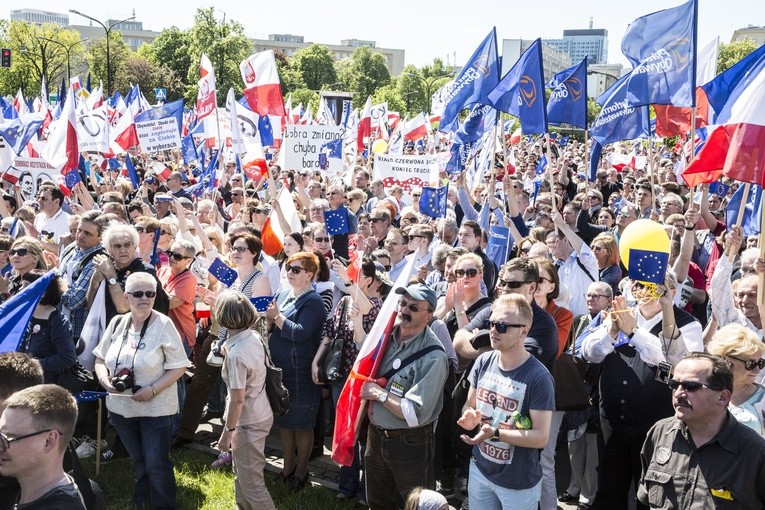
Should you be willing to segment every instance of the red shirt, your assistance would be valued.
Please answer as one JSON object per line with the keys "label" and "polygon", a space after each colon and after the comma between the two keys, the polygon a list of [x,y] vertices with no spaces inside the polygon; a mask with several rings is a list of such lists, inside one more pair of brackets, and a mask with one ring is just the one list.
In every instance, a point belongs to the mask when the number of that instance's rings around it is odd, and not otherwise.
{"label": "red shirt", "polygon": [[179,334],[184,344],[190,347],[194,346],[196,342],[196,326],[194,316],[194,301],[196,293],[197,279],[191,271],[185,270],[177,275],[173,276],[169,267],[161,267],[158,272],[158,276],[166,292],[171,299],[174,297],[184,301],[181,305],[175,308],[169,310],[169,315]]}

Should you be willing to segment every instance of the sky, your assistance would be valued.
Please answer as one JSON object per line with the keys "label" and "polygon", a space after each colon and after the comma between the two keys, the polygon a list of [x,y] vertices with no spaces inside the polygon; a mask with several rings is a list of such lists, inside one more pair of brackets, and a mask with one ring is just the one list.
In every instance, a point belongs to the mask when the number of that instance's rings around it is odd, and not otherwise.
{"label": "sky", "polygon": [[[642,0],[638,2],[625,2],[618,0],[550,0],[529,2],[490,0],[426,0],[414,1],[390,0],[376,4],[354,0],[303,0],[243,2],[239,0],[215,0],[216,17],[241,21],[247,36],[265,39],[270,33],[286,33],[304,36],[306,42],[339,44],[341,39],[375,40],[380,47],[406,50],[405,63],[420,66],[428,64],[436,57],[462,66],[492,27],[496,26],[498,39],[510,39],[561,38],[563,30],[588,28],[591,16],[594,28],[608,29],[608,62],[628,65],[620,50],[621,39],[629,23],[638,17],[681,4],[681,0]],[[213,2],[138,0],[127,2],[91,2],[73,1],[67,4],[58,0],[8,0],[4,16],[9,17],[12,9],[27,8],[61,12],[74,8],[99,20],[127,18],[135,11],[136,20],[143,22],[144,29],[160,31],[174,25],[183,29],[190,27],[197,7],[209,7]],[[734,30],[752,24],[765,26],[765,3],[760,0],[699,0],[699,26],[698,43],[701,48],[718,35],[722,42],[729,42]],[[70,24],[88,24],[88,20],[70,13]]]}

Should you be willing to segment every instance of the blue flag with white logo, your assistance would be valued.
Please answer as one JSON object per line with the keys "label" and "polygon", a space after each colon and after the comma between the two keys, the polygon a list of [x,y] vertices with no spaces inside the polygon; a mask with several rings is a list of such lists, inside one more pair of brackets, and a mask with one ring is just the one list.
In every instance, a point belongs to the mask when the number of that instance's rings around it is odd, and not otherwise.
{"label": "blue flag with white logo", "polygon": [[274,296],[260,296],[258,297],[251,297],[250,301],[255,307],[257,311],[261,313],[265,312],[273,300]]}
{"label": "blue flag with white logo", "polygon": [[496,86],[499,81],[500,70],[497,56],[496,27],[492,29],[468,61],[454,81],[453,86],[444,100],[445,108],[439,126],[439,131],[446,132],[456,131],[459,112],[474,104],[489,104],[488,94]]}
{"label": "blue flag with white logo", "polygon": [[669,253],[647,250],[640,250],[632,248],[629,252],[629,259],[628,263],[629,273],[629,278],[634,281],[660,284],[664,284],[667,269],[669,260]]}
{"label": "blue flag with white logo", "polygon": [[543,75],[541,38],[537,40],[528,47],[516,63],[488,95],[489,103],[498,110],[506,112],[519,118],[521,125],[522,133],[527,134],[543,133],[547,132],[547,117],[545,103],[544,79]]}
{"label": "blue flag with white logo", "polygon": [[626,99],[627,93],[627,82],[630,75],[625,75],[596,100],[602,107],[601,111],[590,128],[591,137],[602,146],[617,141],[649,137],[649,114],[647,106],[639,106],[633,107],[629,106]]}
{"label": "blue flag with white logo", "polygon": [[497,110],[488,105],[474,105],[467,117],[460,125],[459,129],[455,132],[455,141],[459,143],[477,142],[484,134],[489,129],[493,128],[496,123],[497,117]]}
{"label": "blue flag with white logo", "polygon": [[136,123],[149,120],[156,120],[168,118],[175,118],[177,122],[177,126],[180,134],[183,123],[184,100],[182,99],[176,101],[164,104],[158,107],[148,110],[137,115],[135,118]]}
{"label": "blue flag with white logo", "polygon": [[495,225],[490,227],[488,235],[488,241],[486,249],[486,255],[500,268],[507,260],[507,256],[508,248],[513,246],[508,227]]}
{"label": "blue flag with white logo", "polygon": [[[758,235],[760,232],[760,222],[762,207],[762,188],[756,184],[752,184],[749,190],[749,194],[747,198],[741,224],[743,235],[747,236]],[[742,183],[733,195],[725,209],[726,220],[726,224],[728,231],[737,221],[739,208],[742,200],[745,186]],[[710,184],[710,192],[712,187]]]}
{"label": "blue flag with white logo", "polygon": [[425,187],[422,188],[422,194],[419,201],[420,213],[428,216],[432,218],[438,218],[445,217],[447,208],[448,184],[447,185],[439,188]]}
{"label": "blue flag with white logo", "polygon": [[652,104],[664,104],[682,107],[690,107],[695,105],[696,74],[697,0],[690,0],[682,5],[652,13],[637,19],[629,25],[622,41],[622,51],[633,66],[632,72],[628,75],[626,100],[629,106],[636,106]]}
{"label": "blue flag with white logo", "polygon": [[342,206],[335,210],[324,211],[324,215],[326,230],[329,235],[338,235],[350,233],[350,229],[348,215],[348,210],[343,206]]}
{"label": "blue flag with white logo", "polygon": [[35,135],[42,124],[44,119],[37,114],[28,114],[22,118],[18,118],[0,123],[0,135],[5,141],[14,151],[18,155]]}
{"label": "blue flag with white logo", "polygon": [[543,154],[536,168],[536,175],[540,175],[544,173],[545,169],[548,164],[548,161],[545,154]]}
{"label": "blue flag with white logo", "polygon": [[602,152],[602,146],[595,140],[592,141],[589,159],[589,164],[588,175],[587,177],[590,182],[595,182],[597,174],[597,170],[599,166]]}
{"label": "blue flag with white logo", "polygon": [[565,123],[585,129],[587,128],[587,61],[585,57],[581,62],[555,75],[547,84],[547,88],[552,90],[547,107],[547,119],[549,123],[559,124]]}
{"label": "blue flag with white logo", "polygon": [[56,273],[52,270],[47,273],[17,293],[0,306],[0,352],[12,352],[17,351],[33,313]]}
{"label": "blue flag with white logo", "polygon": [[230,287],[236,280],[238,276],[237,272],[223,262],[218,258],[216,257],[208,269],[209,274],[215,277],[219,281],[227,287]]}

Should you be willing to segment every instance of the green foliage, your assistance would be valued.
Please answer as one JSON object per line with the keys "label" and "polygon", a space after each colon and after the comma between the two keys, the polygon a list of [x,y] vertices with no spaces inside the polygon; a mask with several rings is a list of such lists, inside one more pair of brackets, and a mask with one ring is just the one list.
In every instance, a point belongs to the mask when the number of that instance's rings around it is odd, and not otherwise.
{"label": "green foliage", "polygon": [[[174,26],[162,31],[158,37],[149,45],[150,53],[146,58],[155,65],[164,66],[173,71],[174,75],[179,79],[184,86],[196,83],[198,77],[198,73],[193,81],[189,82],[188,77],[189,70],[192,66],[192,57],[189,46],[189,36],[187,31],[183,31]],[[194,62],[199,62],[198,57]],[[143,45],[139,50],[139,52],[143,49]]]}
{"label": "green foliage", "polygon": [[339,65],[338,76],[346,91],[354,93],[353,104],[357,107],[362,107],[368,96],[372,96],[377,89],[390,83],[391,76],[383,55],[373,51],[367,46],[357,48],[349,59],[344,59]]}
{"label": "green foliage", "polygon": [[717,73],[720,74],[731,67],[753,51],[759,47],[753,39],[745,39],[742,41],[734,41],[730,43],[721,43],[719,49],[717,65]]}
{"label": "green foliage", "polygon": [[403,119],[407,111],[405,103],[394,84],[388,84],[376,90],[372,97],[372,104],[378,104],[384,102],[388,102],[388,111],[399,112]]}
{"label": "green foliage", "polygon": [[112,30],[109,35],[109,53],[110,57],[108,63],[111,69],[112,81],[112,90],[108,91],[107,52],[106,37],[99,39],[87,42],[87,49],[86,58],[92,78],[92,83],[97,83],[101,80],[104,84],[104,94],[109,95],[116,89],[114,84],[117,71],[132,57],[133,53],[118,31]]}
{"label": "green foliage", "polygon": [[601,111],[601,106],[593,98],[589,97],[587,99],[587,115],[588,125],[592,125],[595,120]]}
{"label": "green foliage", "polygon": [[154,97],[153,90],[158,87],[167,89],[166,103],[182,98],[186,87],[172,69],[152,62],[133,54],[117,72],[113,85],[114,90],[128,91],[131,85],[138,84],[141,90],[150,102]]}
{"label": "green foliage", "polygon": [[298,89],[307,88],[299,71],[292,66],[291,59],[289,59],[279,50],[274,51],[275,60],[280,79],[282,92],[285,96],[290,93]]}
{"label": "green foliage", "polygon": [[331,87],[337,85],[337,74],[334,65],[334,58],[332,52],[325,46],[315,43],[310,46],[296,51],[290,60],[290,65],[300,76],[306,87],[313,90],[320,90],[326,86]]}
{"label": "green foliage", "polygon": [[306,110],[310,106],[313,115],[315,116],[317,112],[320,98],[319,94],[313,90],[305,88],[302,88],[292,91],[292,107],[296,108],[301,102]]}

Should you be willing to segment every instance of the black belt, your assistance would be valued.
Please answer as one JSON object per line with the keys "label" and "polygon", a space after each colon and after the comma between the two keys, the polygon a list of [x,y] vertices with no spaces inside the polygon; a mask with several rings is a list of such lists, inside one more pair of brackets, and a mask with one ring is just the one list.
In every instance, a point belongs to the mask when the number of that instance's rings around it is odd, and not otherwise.
{"label": "black belt", "polygon": [[399,437],[404,436],[408,434],[415,434],[428,431],[428,429],[433,430],[433,423],[422,426],[413,428],[391,429],[386,429],[373,425],[372,426],[382,435],[387,438]]}

